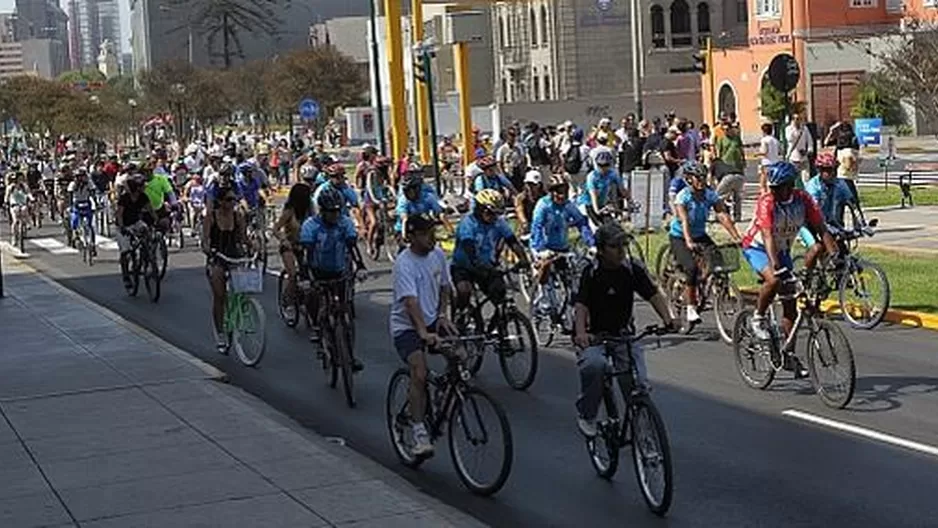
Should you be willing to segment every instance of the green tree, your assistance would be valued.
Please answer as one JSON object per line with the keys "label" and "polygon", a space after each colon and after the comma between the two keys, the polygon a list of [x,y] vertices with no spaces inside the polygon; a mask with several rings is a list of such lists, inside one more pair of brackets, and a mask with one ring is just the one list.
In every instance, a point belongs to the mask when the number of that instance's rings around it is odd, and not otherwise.
{"label": "green tree", "polygon": [[[176,31],[189,30],[206,38],[210,58],[221,58],[225,69],[231,68],[234,57],[245,58],[241,39],[246,34],[257,36],[274,36],[282,24],[277,12],[289,6],[290,0],[166,0],[173,10],[185,11],[189,21],[180,27]],[[218,49],[220,39],[221,49]]]}
{"label": "green tree", "polygon": [[851,116],[855,118],[866,118],[881,117],[885,125],[892,126],[899,126],[906,123],[906,117],[900,101],[891,91],[888,85],[889,80],[884,78],[879,74],[872,74],[865,78],[858,89],[855,102],[851,110]]}
{"label": "green tree", "polygon": [[276,86],[273,90],[277,110],[283,113],[293,113],[299,101],[306,97],[311,97],[319,102],[322,116],[331,115],[338,108],[363,105],[367,99],[368,82],[359,66],[332,46],[323,46],[312,49],[297,50],[288,54],[277,61],[273,77]]}
{"label": "green tree", "polygon": [[784,118],[786,114],[788,106],[788,99],[786,95],[772,86],[771,84],[764,82],[760,91],[760,106],[761,114],[775,122],[781,122]]}
{"label": "green tree", "polygon": [[68,84],[73,84],[82,81],[90,83],[91,82],[102,82],[106,81],[106,77],[101,72],[94,68],[87,68],[80,70],[73,70],[67,71],[59,75],[57,79],[59,81]]}

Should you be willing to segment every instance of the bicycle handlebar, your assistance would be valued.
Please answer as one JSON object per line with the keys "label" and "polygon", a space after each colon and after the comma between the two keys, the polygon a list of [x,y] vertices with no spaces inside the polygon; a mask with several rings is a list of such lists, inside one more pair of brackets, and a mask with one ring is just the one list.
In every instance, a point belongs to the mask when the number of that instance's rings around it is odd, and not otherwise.
{"label": "bicycle handlebar", "polygon": [[256,252],[252,257],[238,258],[232,258],[225,255],[216,251],[212,251],[211,256],[219,259],[229,264],[238,265],[246,265],[254,263],[258,259],[258,255]]}
{"label": "bicycle handlebar", "polygon": [[644,338],[652,335],[657,336],[663,336],[674,331],[670,329],[656,324],[652,324],[645,327],[642,331],[634,335],[609,334],[605,333],[596,335],[590,342],[596,345],[623,344],[638,341]]}

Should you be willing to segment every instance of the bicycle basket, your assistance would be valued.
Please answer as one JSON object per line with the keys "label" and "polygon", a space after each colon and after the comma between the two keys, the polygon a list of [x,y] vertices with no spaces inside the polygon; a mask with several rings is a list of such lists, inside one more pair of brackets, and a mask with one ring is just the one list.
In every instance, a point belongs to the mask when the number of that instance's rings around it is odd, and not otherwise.
{"label": "bicycle basket", "polygon": [[727,273],[733,273],[740,269],[740,255],[741,251],[738,245],[732,244],[718,246],[712,254],[712,270]]}
{"label": "bicycle basket", "polygon": [[262,293],[263,289],[263,270],[259,267],[252,268],[246,267],[239,267],[230,269],[229,289],[235,293]]}

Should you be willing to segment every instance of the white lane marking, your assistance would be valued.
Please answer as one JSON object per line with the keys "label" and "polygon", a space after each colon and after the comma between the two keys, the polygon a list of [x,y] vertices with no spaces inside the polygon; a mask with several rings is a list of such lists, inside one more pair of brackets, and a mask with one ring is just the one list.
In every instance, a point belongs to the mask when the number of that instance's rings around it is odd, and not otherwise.
{"label": "white lane marking", "polygon": [[99,235],[96,235],[96,243],[97,247],[103,250],[113,251],[117,251],[119,249],[118,245],[116,241],[110,238]]}
{"label": "white lane marking", "polygon": [[78,250],[75,249],[68,246],[64,243],[54,238],[45,238],[27,239],[27,242],[40,248],[46,250],[55,255],[70,254],[79,254]]}
{"label": "white lane marking", "polygon": [[830,419],[793,409],[789,409],[782,412],[783,415],[818,425],[827,427],[907,449],[938,457],[938,447],[925,444],[905,439],[870,429]]}

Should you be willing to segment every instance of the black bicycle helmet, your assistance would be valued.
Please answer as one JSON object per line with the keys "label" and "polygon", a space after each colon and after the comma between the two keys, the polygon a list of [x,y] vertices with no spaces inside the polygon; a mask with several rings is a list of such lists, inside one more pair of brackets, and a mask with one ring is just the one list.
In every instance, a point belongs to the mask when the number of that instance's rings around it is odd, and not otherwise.
{"label": "black bicycle helmet", "polygon": [[339,211],[342,207],[344,199],[342,195],[338,190],[331,188],[327,188],[322,190],[317,199],[317,204],[319,208],[320,212],[333,211]]}
{"label": "black bicycle helmet", "polygon": [[597,248],[609,246],[621,245],[625,240],[627,235],[625,231],[618,223],[612,222],[608,222],[600,226],[595,233],[595,244]]}

